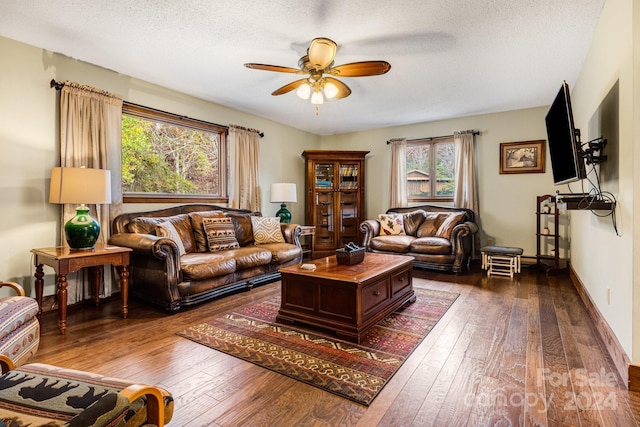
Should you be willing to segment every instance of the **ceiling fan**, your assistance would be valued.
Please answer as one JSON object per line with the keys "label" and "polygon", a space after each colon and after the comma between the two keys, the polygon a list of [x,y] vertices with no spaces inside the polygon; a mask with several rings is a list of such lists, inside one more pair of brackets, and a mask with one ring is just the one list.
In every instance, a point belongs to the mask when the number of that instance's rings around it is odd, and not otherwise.
{"label": "ceiling fan", "polygon": [[386,61],[366,61],[343,64],[333,67],[334,61],[337,50],[337,43],[327,38],[315,38],[311,42],[306,55],[302,56],[298,62],[299,69],[281,66],[252,63],[244,64],[246,68],[296,74],[308,74],[307,77],[289,83],[272,92],[273,96],[281,95],[296,89],[297,95],[304,99],[310,99],[311,103],[316,105],[316,115],[318,112],[318,105],[323,103],[325,98],[329,99],[336,98],[347,98],[351,93],[351,89],[344,83],[334,77],[358,77],[379,75],[387,73],[392,66]]}

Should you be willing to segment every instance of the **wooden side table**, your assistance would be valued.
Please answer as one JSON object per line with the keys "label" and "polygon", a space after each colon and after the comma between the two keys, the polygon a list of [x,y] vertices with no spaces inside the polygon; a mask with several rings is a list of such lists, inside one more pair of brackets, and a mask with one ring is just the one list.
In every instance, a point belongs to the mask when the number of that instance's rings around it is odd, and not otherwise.
{"label": "wooden side table", "polygon": [[300,236],[304,236],[304,242],[302,243],[303,255],[303,260],[312,260],[313,258],[314,239],[315,233],[315,226],[311,225],[300,225],[301,231]]}
{"label": "wooden side table", "polygon": [[43,265],[48,265],[56,271],[57,279],[56,283],[59,318],[59,330],[61,334],[65,334],[66,328],[67,297],[67,274],[88,267],[92,270],[90,275],[94,289],[94,299],[97,307],[99,303],[100,271],[103,265],[108,264],[115,265],[120,276],[120,281],[122,305],[122,314],[125,319],[128,313],[128,285],[130,248],[108,245],[98,245],[92,250],[76,250],[72,251],[68,248],[62,247],[39,248],[30,250],[34,255],[36,300],[40,308],[38,315],[42,313],[42,304],[44,280]]}

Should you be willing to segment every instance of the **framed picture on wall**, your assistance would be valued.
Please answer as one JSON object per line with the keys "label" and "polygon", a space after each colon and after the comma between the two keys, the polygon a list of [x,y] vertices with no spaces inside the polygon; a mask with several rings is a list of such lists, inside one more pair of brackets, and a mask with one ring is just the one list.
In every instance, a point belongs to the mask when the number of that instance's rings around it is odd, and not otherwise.
{"label": "framed picture on wall", "polygon": [[536,141],[510,142],[500,144],[500,174],[537,173],[545,173],[545,140],[534,140]]}

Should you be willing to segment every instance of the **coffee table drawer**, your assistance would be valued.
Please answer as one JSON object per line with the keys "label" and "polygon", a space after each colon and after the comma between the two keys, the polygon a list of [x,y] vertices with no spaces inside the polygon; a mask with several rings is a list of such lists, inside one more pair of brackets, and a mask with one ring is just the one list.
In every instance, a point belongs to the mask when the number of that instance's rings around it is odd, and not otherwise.
{"label": "coffee table drawer", "polygon": [[363,312],[366,316],[372,312],[374,312],[381,307],[385,307],[385,302],[390,299],[389,288],[389,279],[384,279],[366,286],[362,290],[362,296]]}
{"label": "coffee table drawer", "polygon": [[391,277],[391,294],[393,298],[400,293],[404,293],[408,292],[408,289],[412,288],[412,276],[411,271],[407,269],[396,274]]}

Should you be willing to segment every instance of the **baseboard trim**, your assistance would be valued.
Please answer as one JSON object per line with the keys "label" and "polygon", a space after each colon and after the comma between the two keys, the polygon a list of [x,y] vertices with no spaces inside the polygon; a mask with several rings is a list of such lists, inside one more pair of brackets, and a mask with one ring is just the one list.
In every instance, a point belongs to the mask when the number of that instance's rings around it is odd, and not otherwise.
{"label": "baseboard trim", "polygon": [[617,338],[591,298],[589,294],[570,263],[569,263],[569,274],[572,282],[585,306],[587,311],[595,326],[601,340],[612,360],[620,377],[630,390],[636,389],[640,390],[640,366],[637,366],[632,375],[632,366],[629,358],[626,354]]}

